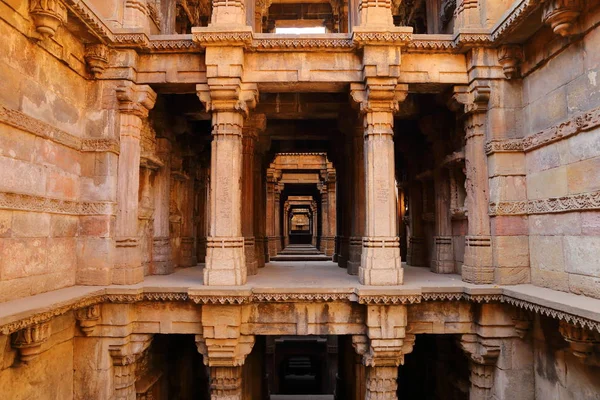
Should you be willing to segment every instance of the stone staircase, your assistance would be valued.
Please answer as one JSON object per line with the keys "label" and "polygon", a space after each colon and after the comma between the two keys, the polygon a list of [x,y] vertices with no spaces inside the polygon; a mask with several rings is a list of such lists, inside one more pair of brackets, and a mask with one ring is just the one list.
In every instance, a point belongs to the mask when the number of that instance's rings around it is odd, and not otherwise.
{"label": "stone staircase", "polygon": [[282,250],[277,256],[271,257],[270,261],[297,261],[301,262],[312,261],[331,261],[331,257],[327,256],[320,251],[315,247],[309,244],[291,244]]}

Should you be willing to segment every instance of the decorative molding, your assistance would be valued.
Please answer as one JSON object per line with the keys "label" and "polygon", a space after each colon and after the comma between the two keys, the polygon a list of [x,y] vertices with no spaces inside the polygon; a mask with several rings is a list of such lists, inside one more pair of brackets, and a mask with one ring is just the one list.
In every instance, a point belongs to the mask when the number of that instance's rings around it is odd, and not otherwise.
{"label": "decorative molding", "polygon": [[102,75],[108,65],[108,47],[103,44],[89,44],[85,46],[85,53],[84,58],[92,75],[96,78]]}
{"label": "decorative molding", "polygon": [[90,32],[100,39],[104,43],[113,42],[114,36],[108,27],[104,23],[102,19],[87,5],[87,2],[80,0],[63,0],[64,2],[71,12],[83,22]]}
{"label": "decorative molding", "polygon": [[189,38],[175,39],[151,39],[149,42],[149,47],[151,51],[156,52],[187,52],[192,51],[196,52],[202,50],[198,43],[194,42],[190,36]]}
{"label": "decorative molding", "polygon": [[148,37],[145,33],[114,33],[112,39],[112,44],[116,47],[124,47],[131,48],[146,49],[150,48],[150,41]]}
{"label": "decorative molding", "polygon": [[48,39],[54,36],[59,27],[67,21],[67,9],[61,0],[29,0],[30,6],[29,12],[38,33],[46,39]]}
{"label": "decorative molding", "polygon": [[83,202],[55,199],[44,197],[24,194],[10,193],[0,193],[0,209],[18,210],[59,214],[78,215],[116,215],[115,203],[111,202]]}
{"label": "decorative molding", "polygon": [[410,304],[415,304],[420,303],[422,299],[422,295],[418,294],[411,295],[358,295],[358,304],[377,305],[387,305]]}
{"label": "decorative molding", "polygon": [[353,295],[349,293],[260,293],[250,296],[250,302],[299,302],[303,301],[318,302],[347,301],[350,301],[353,297]]}
{"label": "decorative molding", "polygon": [[41,347],[43,343],[47,341],[51,334],[51,327],[49,321],[46,321],[28,326],[18,331],[12,335],[12,347],[18,350],[21,362],[28,364],[36,358],[42,351]]}
{"label": "decorative molding", "polygon": [[234,305],[247,304],[250,300],[250,296],[246,295],[212,295],[190,294],[189,297],[195,304],[203,304],[226,305]]}
{"label": "decorative molding", "polygon": [[528,152],[575,135],[581,132],[585,132],[600,126],[600,107],[578,114],[563,122],[558,125],[548,128],[522,139],[493,140],[485,144],[485,150],[488,155],[498,152]]}
{"label": "decorative molding", "polygon": [[403,28],[396,28],[398,32],[390,31],[383,31],[379,32],[375,31],[359,31],[356,27],[352,36],[352,40],[359,48],[366,44],[371,44],[382,45],[386,44],[391,45],[400,45],[405,46],[412,42],[413,38],[412,28],[409,30],[399,30]]}
{"label": "decorative molding", "polygon": [[415,52],[419,51],[436,52],[451,52],[457,50],[457,46],[453,39],[452,35],[413,35],[412,41],[408,43],[407,50]]}
{"label": "decorative molding", "polygon": [[332,49],[351,50],[355,48],[355,44],[351,39],[337,38],[294,38],[275,37],[271,38],[256,38],[252,40],[251,49],[258,51],[265,50],[303,50],[301,51],[311,50],[320,51],[326,49]]}
{"label": "decorative molding", "polygon": [[24,131],[31,134],[75,150],[87,152],[108,152],[119,153],[119,144],[117,140],[104,138],[102,139],[83,139],[61,130],[26,114],[20,111],[15,110],[0,106],[0,122]]}
{"label": "decorative molding", "polygon": [[492,30],[491,39],[495,42],[501,41],[518,28],[522,22],[538,8],[542,3],[538,0],[520,0],[520,2],[509,10]]}
{"label": "decorative molding", "polygon": [[225,46],[234,45],[248,47],[252,44],[253,35],[251,30],[237,31],[207,31],[206,28],[194,28],[192,31],[193,41],[200,44],[201,46],[212,45],[221,45]]}
{"label": "decorative molding", "polygon": [[596,210],[600,209],[600,191],[585,193],[553,198],[533,200],[496,202],[489,203],[489,216],[518,215],[544,214],[590,210]]}

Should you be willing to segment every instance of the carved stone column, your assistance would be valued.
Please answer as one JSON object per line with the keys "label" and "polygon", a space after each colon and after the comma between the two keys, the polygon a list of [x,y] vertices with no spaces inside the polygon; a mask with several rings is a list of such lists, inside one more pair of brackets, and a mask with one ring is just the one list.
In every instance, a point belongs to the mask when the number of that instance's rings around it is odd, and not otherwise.
{"label": "carved stone column", "polygon": [[283,221],[284,225],[283,229],[284,243],[284,248],[288,246],[289,244],[289,233],[290,225],[289,227],[290,211],[290,206],[288,201],[286,201],[284,205],[284,214]]}
{"label": "carved stone column", "polygon": [[409,203],[410,225],[410,231],[411,235],[409,239],[409,245],[407,257],[407,264],[413,266],[425,266],[425,242],[423,228],[423,222],[422,218],[423,210],[422,187],[420,182],[416,181],[409,186],[409,194],[408,199]]}
{"label": "carved stone column", "polygon": [[319,242],[319,249],[322,253],[326,254],[327,243],[329,235],[328,210],[329,211],[328,203],[327,184],[320,184],[319,188],[321,195],[321,234]]}
{"label": "carved stone column", "polygon": [[326,182],[327,186],[327,208],[328,206],[327,215],[328,232],[327,245],[325,251],[326,256],[333,256],[336,249],[336,210],[337,206],[336,197],[336,171],[332,168],[327,168],[327,178]]}
{"label": "carved stone column", "polygon": [[147,118],[149,110],[153,108],[156,98],[154,91],[148,85],[136,85],[129,81],[125,81],[117,87],[116,93],[119,104],[120,117],[119,121],[120,143],[120,151],[118,164],[117,207],[115,249],[115,265],[113,270],[112,279],[113,284],[130,284],[137,283],[143,280],[143,268],[141,264],[141,255],[138,234],[138,209],[140,157],[141,150],[140,143],[142,123],[142,119]]}
{"label": "carved stone column", "polygon": [[196,253],[195,242],[195,232],[194,209],[195,194],[194,190],[196,186],[195,182],[196,170],[196,164],[193,157],[186,155],[186,169],[188,170],[187,177],[181,184],[183,189],[182,210],[181,239],[181,249],[180,266],[185,267],[195,266],[198,262]]}
{"label": "carved stone column", "polygon": [[349,240],[349,250],[348,273],[352,275],[358,275],[362,256],[362,242],[366,215],[365,214],[365,177],[364,146],[364,127],[361,119],[359,118],[354,126],[352,140],[352,147],[353,161],[352,165],[351,220],[351,234]]}
{"label": "carved stone column", "polygon": [[242,308],[238,306],[224,305],[204,305],[202,311],[202,319],[203,333],[195,336],[198,350],[203,356],[204,362],[210,369],[210,382],[211,400],[242,400],[242,367],[247,356],[251,351],[255,341],[254,336],[241,335],[242,315]]}
{"label": "carved stone column", "polygon": [[197,184],[197,192],[196,196],[197,200],[197,211],[198,213],[196,221],[197,222],[196,233],[197,237],[196,244],[197,259],[199,263],[205,263],[206,257],[206,245],[209,232],[209,223],[210,219],[209,212],[209,200],[210,194],[209,190],[210,180],[210,169],[204,166],[199,169],[196,182]]}
{"label": "carved stone column", "polygon": [[359,282],[368,285],[399,285],[403,283],[403,271],[401,264],[399,241],[397,234],[397,221],[395,190],[395,168],[393,134],[393,112],[398,109],[398,102],[405,99],[408,89],[402,85],[396,85],[395,80],[373,81],[366,85],[360,84],[352,85],[351,94],[360,107],[364,120],[364,138],[366,214],[365,235],[363,243],[361,266],[359,270]]}
{"label": "carved stone column", "polygon": [[283,190],[283,184],[279,183],[275,188],[274,197],[274,211],[275,237],[276,249],[277,253],[281,252],[283,248],[282,243],[283,238],[281,232],[281,217],[282,213],[281,200],[281,193]]}
{"label": "carved stone column", "polygon": [[169,140],[165,138],[157,138],[157,153],[163,165],[156,173],[154,183],[154,217],[153,226],[154,230],[152,262],[152,266],[151,275],[169,274],[173,272],[173,268],[169,232],[169,221],[171,162],[170,163],[171,144]]}
{"label": "carved stone column", "polygon": [[271,169],[267,170],[266,213],[266,220],[269,257],[275,257],[277,254],[277,240],[275,231],[276,217],[276,205],[275,201],[276,189],[278,187],[277,180],[278,180],[277,171]]}
{"label": "carved stone column", "polygon": [[412,351],[416,335],[406,334],[407,318],[407,311],[406,306],[382,306],[370,305],[367,309],[367,336],[353,336],[353,344],[358,354],[363,355],[363,362],[366,367],[366,400],[397,400],[397,385],[398,367],[404,363],[404,355]]}
{"label": "carved stone column", "polygon": [[268,241],[266,235],[266,177],[263,168],[264,160],[264,156],[267,146],[265,142],[264,136],[259,136],[259,140],[255,148],[254,171],[255,190],[254,213],[254,224],[255,242],[256,246],[255,253],[258,268],[264,267],[267,260],[268,252]]}
{"label": "carved stone column", "polygon": [[316,247],[317,246],[318,220],[318,212],[317,205],[315,201],[313,201],[311,205],[312,219],[312,235],[311,244]]}
{"label": "carved stone column", "polygon": [[216,85],[216,89],[200,83],[197,88],[199,98],[212,113],[212,131],[210,195],[210,235],[207,239],[207,248],[206,265],[204,271],[204,285],[241,285],[246,283],[247,272],[244,254],[244,240],[242,236],[241,215],[242,143],[242,131],[244,120],[248,113],[248,104],[255,104],[257,92],[255,87],[249,87],[245,90],[240,90],[241,87]]}
{"label": "carved stone column", "polygon": [[487,106],[490,95],[490,86],[480,85],[473,88],[469,94],[456,89],[454,99],[458,102],[464,104],[466,116],[465,129],[466,140],[465,149],[466,181],[466,207],[468,215],[468,235],[466,239],[464,262],[462,269],[462,277],[464,281],[479,284],[490,283],[494,282],[494,270],[492,262],[492,245],[490,223],[488,212],[489,197],[487,157],[485,151],[485,137],[487,118]]}
{"label": "carved stone column", "polygon": [[258,264],[256,254],[256,247],[254,227],[255,199],[255,182],[254,178],[255,148],[258,137],[259,130],[264,130],[265,119],[263,114],[258,114],[250,117],[246,122],[243,131],[243,157],[242,180],[242,192],[243,196],[242,207],[242,233],[244,237],[244,248],[246,259],[246,267],[248,271],[248,275],[255,275],[258,271]]}
{"label": "carved stone column", "polygon": [[109,346],[109,351],[113,361],[114,385],[114,400],[136,400],[135,384],[136,378],[136,364],[146,350],[150,346],[153,335],[147,334],[133,334],[125,338],[118,340],[122,343],[116,343]]}
{"label": "carved stone column", "polygon": [[454,252],[452,240],[452,233],[450,207],[450,179],[447,168],[439,167],[433,173],[434,180],[435,202],[435,235],[433,239],[433,252],[431,262],[431,270],[436,273],[454,273]]}

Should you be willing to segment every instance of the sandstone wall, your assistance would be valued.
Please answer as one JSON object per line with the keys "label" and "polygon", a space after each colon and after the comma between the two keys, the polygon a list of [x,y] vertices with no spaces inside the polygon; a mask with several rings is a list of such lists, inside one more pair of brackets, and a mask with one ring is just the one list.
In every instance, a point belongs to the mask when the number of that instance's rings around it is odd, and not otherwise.
{"label": "sandstone wall", "polygon": [[77,282],[85,283],[85,274],[78,273],[78,263],[94,262],[91,249],[111,230],[112,219],[110,202],[115,200],[117,150],[111,149],[115,118],[111,112],[102,110],[102,86],[90,82],[84,59],[85,48],[79,39],[62,27],[53,38],[41,40],[29,17],[27,2],[8,1],[0,3],[0,109],[0,302],[73,285]]}
{"label": "sandstone wall", "polygon": [[[581,39],[566,39],[554,34],[548,29],[542,29],[525,47],[526,62],[524,66],[523,95],[523,130],[527,140],[543,139],[545,145],[525,152],[526,191],[527,200],[547,203],[550,198],[587,198],[600,190],[600,125],[586,131],[578,131],[575,127],[582,123],[576,119],[593,113],[597,126],[600,109],[600,29],[596,27],[590,31]],[[569,291],[600,298],[600,211],[584,211],[590,207],[589,201],[580,200],[577,205],[559,208],[562,213],[536,213],[528,218],[531,275],[531,279],[534,284],[564,291]],[[580,22],[582,29],[589,28],[600,21],[600,12],[587,12]],[[548,139],[557,136],[563,135],[562,140]],[[570,124],[561,128],[564,123]]]}

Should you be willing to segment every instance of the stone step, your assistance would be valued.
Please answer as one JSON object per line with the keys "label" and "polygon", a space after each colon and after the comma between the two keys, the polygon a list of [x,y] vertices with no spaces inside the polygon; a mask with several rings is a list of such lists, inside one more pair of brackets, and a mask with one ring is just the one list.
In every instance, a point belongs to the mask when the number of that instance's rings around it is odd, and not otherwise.
{"label": "stone step", "polygon": [[321,254],[317,255],[284,255],[280,254],[270,258],[270,261],[331,261],[332,257]]}

